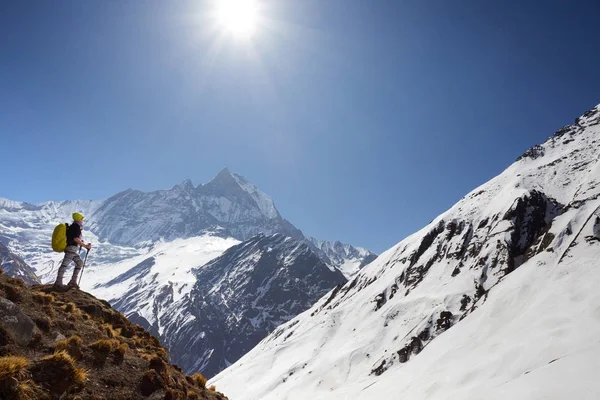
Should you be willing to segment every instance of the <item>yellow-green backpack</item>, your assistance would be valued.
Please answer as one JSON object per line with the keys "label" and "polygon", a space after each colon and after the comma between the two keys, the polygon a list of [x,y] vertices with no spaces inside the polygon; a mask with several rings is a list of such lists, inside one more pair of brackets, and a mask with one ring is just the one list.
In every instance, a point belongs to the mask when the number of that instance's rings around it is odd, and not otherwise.
{"label": "yellow-green backpack", "polygon": [[64,223],[56,226],[53,232],[52,237],[52,249],[56,252],[63,252],[67,246],[67,235],[66,235],[68,227],[68,223]]}

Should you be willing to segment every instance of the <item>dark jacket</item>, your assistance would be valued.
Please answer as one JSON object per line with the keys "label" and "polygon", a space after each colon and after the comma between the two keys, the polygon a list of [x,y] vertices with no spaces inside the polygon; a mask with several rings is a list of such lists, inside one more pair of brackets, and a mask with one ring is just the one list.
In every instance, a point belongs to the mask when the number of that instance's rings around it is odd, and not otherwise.
{"label": "dark jacket", "polygon": [[81,228],[79,224],[75,222],[68,226],[67,233],[66,232],[67,240],[67,246],[77,246],[77,243],[75,242],[75,238],[80,238],[81,240],[81,232],[82,232]]}

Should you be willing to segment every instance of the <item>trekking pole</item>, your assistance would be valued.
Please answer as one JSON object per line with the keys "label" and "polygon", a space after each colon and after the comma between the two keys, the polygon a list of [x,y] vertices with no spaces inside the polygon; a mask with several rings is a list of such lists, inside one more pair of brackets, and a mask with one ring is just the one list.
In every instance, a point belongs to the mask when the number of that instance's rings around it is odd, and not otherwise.
{"label": "trekking pole", "polygon": [[88,249],[86,252],[86,253],[83,264],[80,277],[79,278],[78,286],[79,286],[83,275],[84,270],[88,255],[90,250]]}

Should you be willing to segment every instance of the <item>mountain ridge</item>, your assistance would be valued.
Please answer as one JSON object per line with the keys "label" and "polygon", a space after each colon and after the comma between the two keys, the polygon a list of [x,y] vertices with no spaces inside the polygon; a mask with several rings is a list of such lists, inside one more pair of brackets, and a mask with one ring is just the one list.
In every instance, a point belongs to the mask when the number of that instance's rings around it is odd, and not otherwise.
{"label": "mountain ridge", "polygon": [[[353,398],[360,399],[403,397],[418,399],[431,397],[476,399],[484,397],[529,399],[533,394],[550,399],[564,398],[569,393],[600,393],[600,386],[585,372],[599,354],[600,347],[581,365],[570,363],[565,367],[579,372],[568,375],[578,383],[568,384],[547,372],[537,372],[544,380],[531,381],[527,374],[563,356],[586,349],[600,330],[594,311],[600,304],[600,297],[589,282],[597,280],[600,246],[600,106],[596,106],[551,136],[543,143],[528,150],[503,172],[472,191],[426,226],[382,254],[345,285],[336,288],[318,301],[312,308],[280,327],[236,363],[212,379],[239,399]],[[272,372],[258,378],[250,373],[268,366]],[[537,393],[535,383],[544,382],[544,389]],[[498,387],[501,394],[489,393],[489,387]],[[524,383],[511,385],[517,378]]]}
{"label": "mountain ridge", "polygon": [[[73,206],[85,214],[84,240],[93,244],[84,273],[82,288],[110,301],[129,318],[169,343],[174,349],[174,359],[188,370],[200,362],[211,376],[238,358],[278,325],[306,309],[325,292],[346,280],[339,270],[350,276],[374,256],[369,251],[341,245],[339,255],[331,247],[328,254],[316,248],[302,233],[281,216],[270,198],[242,177],[225,169],[207,184],[195,186],[189,179],[168,189],[146,193],[128,188],[104,201],[49,202],[34,207],[15,202],[0,202],[0,236],[38,272],[44,282],[52,282],[63,254],[50,252],[49,241],[55,223],[68,221]],[[202,298],[208,296],[207,287],[194,291],[200,280],[208,279],[203,268],[238,244],[251,245],[257,241],[272,241],[273,260],[256,264],[255,257],[269,259],[264,248],[257,247],[254,254],[242,252],[245,265],[266,266],[282,286],[288,281],[278,274],[291,268],[302,270],[310,263],[321,272],[308,275],[288,293],[295,299],[286,313],[282,311],[284,301],[273,298],[275,290],[265,279],[264,287],[250,293],[234,293],[245,298],[245,303],[236,302],[234,295],[228,302],[238,304],[234,309],[225,307],[213,298],[213,308],[219,311],[212,320],[217,326],[209,326],[203,321],[194,321],[198,329],[216,332],[225,338],[227,349],[219,350],[224,344],[215,342],[198,343],[190,329],[184,335],[167,333],[180,326],[185,326],[202,306]],[[260,303],[263,310],[269,310],[258,325],[247,322],[253,317],[245,317],[264,297],[267,292],[274,304]],[[238,325],[219,320],[230,315],[237,315]],[[275,260],[277,255],[290,257],[290,267]],[[170,307],[171,303],[182,304],[182,311],[178,314]],[[254,275],[240,270],[239,275],[252,280]],[[305,253],[301,255],[294,254],[290,248],[302,248]],[[184,344],[195,341],[194,351],[190,351]],[[280,243],[284,236],[291,239],[287,244]],[[12,211],[2,210],[3,204]],[[180,303],[185,299],[190,303]]]}
{"label": "mountain ridge", "polygon": [[[329,267],[318,258],[305,243],[298,242],[281,234],[269,235],[258,235],[227,250],[221,255],[196,270],[196,283],[190,294],[169,305],[163,317],[179,315],[166,326],[163,336],[166,344],[186,371],[201,370],[207,377],[212,376],[240,357],[278,326],[309,307],[332,287],[347,282],[342,273]],[[190,332],[204,332],[200,341]],[[213,341],[206,341],[205,337],[210,337]]]}
{"label": "mountain ridge", "polygon": [[104,200],[51,201],[37,204],[33,204],[0,198],[0,209],[6,212],[0,219],[0,237],[17,253],[29,261],[33,268],[44,275],[38,267],[39,261],[30,259],[30,253],[39,254],[43,247],[37,245],[34,251],[23,246],[19,228],[33,228],[40,232],[27,233],[28,242],[36,235],[35,242],[45,242],[44,236],[57,223],[69,221],[71,212],[76,209],[86,215],[85,231],[95,240],[117,246],[138,247],[160,240],[168,241],[210,234],[245,240],[257,234],[283,233],[297,240],[306,240],[324,261],[340,267],[347,261],[351,261],[353,273],[357,270],[356,265],[363,266],[373,258],[373,253],[359,248],[358,252],[352,255],[361,259],[348,260],[341,254],[327,256],[304,236],[302,232],[280,215],[272,199],[240,175],[232,172],[226,167],[208,183],[196,186],[188,179],[172,188],[147,192],[131,189],[124,190]]}

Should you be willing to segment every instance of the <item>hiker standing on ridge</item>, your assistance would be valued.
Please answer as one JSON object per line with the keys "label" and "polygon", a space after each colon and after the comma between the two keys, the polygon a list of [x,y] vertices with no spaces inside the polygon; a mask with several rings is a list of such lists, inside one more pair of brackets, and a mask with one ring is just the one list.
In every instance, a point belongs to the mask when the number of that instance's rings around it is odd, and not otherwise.
{"label": "hiker standing on ridge", "polygon": [[67,239],[67,246],[64,251],[65,255],[63,260],[58,270],[57,278],[54,286],[58,288],[64,288],[63,281],[64,274],[67,267],[71,261],[75,262],[75,268],[72,277],[67,286],[72,287],[79,288],[77,281],[78,276],[83,266],[83,262],[78,253],[78,246],[85,248],[89,251],[91,248],[91,243],[86,244],[81,240],[81,236],[84,216],[76,211],[72,216],[74,221],[68,228],[66,233]]}

